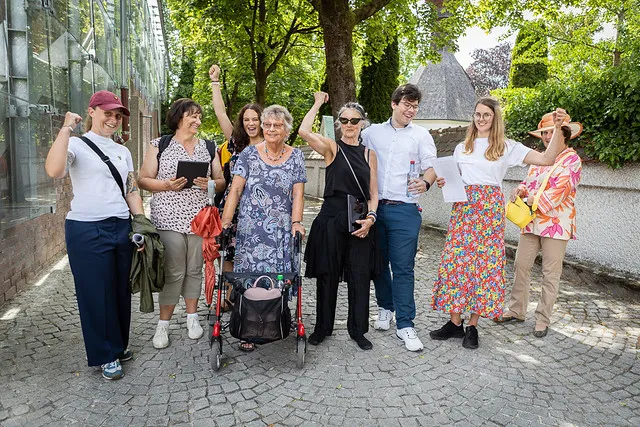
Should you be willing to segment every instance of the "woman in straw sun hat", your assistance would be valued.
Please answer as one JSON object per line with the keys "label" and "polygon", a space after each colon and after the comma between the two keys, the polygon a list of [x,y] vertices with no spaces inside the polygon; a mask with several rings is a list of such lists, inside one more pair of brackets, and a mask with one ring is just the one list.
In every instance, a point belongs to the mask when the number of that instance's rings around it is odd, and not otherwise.
{"label": "woman in straw sun hat", "polygon": [[[573,148],[567,146],[568,141],[580,135],[583,129],[580,123],[570,121],[568,114],[561,125],[564,138],[563,147],[553,166],[531,166],[525,179],[511,194],[512,201],[516,196],[524,198],[530,206],[544,179],[551,174],[539,200],[536,218],[522,230],[516,254],[514,282],[508,307],[502,318],[496,319],[498,323],[513,321],[524,322],[528,303],[531,272],[538,251],[542,250],[542,264],[543,276],[541,296],[535,311],[536,323],[532,335],[541,338],[547,334],[551,315],[557,296],[565,251],[568,241],[576,238],[576,211],[574,203],[577,188],[581,175],[581,159]],[[552,113],[546,113],[535,130],[528,133],[541,140],[547,148],[554,130]]]}

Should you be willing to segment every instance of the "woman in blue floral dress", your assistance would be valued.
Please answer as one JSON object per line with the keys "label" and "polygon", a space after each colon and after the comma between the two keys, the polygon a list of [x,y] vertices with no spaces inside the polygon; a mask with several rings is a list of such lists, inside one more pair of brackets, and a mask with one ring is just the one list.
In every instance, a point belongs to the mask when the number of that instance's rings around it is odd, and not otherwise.
{"label": "woman in blue floral dress", "polygon": [[234,272],[292,272],[291,240],[296,231],[304,233],[302,221],[306,175],[303,153],[298,149],[284,144],[291,131],[293,119],[285,107],[273,105],[264,110],[261,120],[265,141],[243,150],[234,166],[233,179],[223,212],[222,221],[223,228],[227,228],[231,223],[236,206],[239,205]]}

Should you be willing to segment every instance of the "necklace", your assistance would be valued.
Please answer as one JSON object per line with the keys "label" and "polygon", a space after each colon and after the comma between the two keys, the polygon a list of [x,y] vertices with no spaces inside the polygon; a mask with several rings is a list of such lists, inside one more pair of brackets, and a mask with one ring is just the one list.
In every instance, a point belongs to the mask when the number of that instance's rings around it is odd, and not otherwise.
{"label": "necklace", "polygon": [[274,162],[280,160],[283,156],[285,152],[285,146],[283,146],[282,150],[279,156],[275,158],[270,157],[268,151],[267,145],[265,142],[264,151],[267,158],[267,159]]}

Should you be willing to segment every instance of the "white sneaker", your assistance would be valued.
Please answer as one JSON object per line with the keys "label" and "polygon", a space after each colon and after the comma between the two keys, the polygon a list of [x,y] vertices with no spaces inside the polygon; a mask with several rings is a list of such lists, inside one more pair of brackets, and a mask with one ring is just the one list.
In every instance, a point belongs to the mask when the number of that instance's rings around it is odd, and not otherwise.
{"label": "white sneaker", "polygon": [[168,347],[169,343],[168,331],[168,327],[163,325],[158,324],[153,339],[153,345],[155,349],[160,349]]}
{"label": "white sneaker", "polygon": [[423,344],[417,336],[415,329],[411,327],[406,328],[398,329],[396,333],[397,338],[403,340],[406,348],[410,351],[419,351],[423,350]]}
{"label": "white sneaker", "polygon": [[374,329],[379,330],[388,330],[390,327],[390,323],[393,317],[393,312],[389,310],[383,308],[379,308],[379,314],[378,318],[374,323]]}
{"label": "white sneaker", "polygon": [[198,318],[195,318],[191,319],[187,316],[187,324],[188,334],[189,338],[194,340],[198,339],[202,337],[204,332],[202,327],[200,326]]}

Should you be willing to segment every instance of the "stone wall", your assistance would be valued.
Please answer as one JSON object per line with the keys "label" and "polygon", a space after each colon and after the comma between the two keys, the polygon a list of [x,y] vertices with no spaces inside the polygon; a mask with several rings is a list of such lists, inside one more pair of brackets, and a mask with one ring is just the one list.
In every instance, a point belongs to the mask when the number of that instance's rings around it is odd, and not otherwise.
{"label": "stone wall", "polygon": [[43,269],[59,259],[66,251],[64,232],[64,220],[69,209],[72,192],[69,177],[56,181],[57,186],[56,190],[57,196],[56,211],[50,214],[46,214],[4,230],[0,236],[0,305],[9,300],[32,283],[34,278],[41,273]]}

